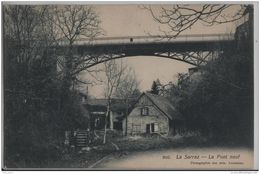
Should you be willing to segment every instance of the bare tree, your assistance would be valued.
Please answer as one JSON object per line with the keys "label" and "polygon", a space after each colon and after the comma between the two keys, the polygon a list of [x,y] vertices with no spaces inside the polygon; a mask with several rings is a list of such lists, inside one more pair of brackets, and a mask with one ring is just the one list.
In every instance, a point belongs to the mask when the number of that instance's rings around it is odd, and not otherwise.
{"label": "bare tree", "polygon": [[72,5],[65,5],[63,6],[50,6],[50,15],[49,17],[52,24],[55,39],[57,44],[62,44],[64,47],[65,56],[60,56],[60,59],[61,65],[63,69],[63,78],[66,83],[64,84],[67,88],[71,87],[71,83],[75,81],[80,82],[77,76],[82,71],[86,70],[86,68],[82,67],[87,56],[89,55],[78,55],[73,52],[73,46],[78,39],[82,39],[90,41],[101,33],[100,25],[100,21],[98,16],[95,12],[92,6]]}
{"label": "bare tree", "polygon": [[[44,94],[36,90],[34,85],[40,85],[43,89],[45,85],[52,81],[55,77],[55,66],[52,65],[55,61],[50,47],[53,43],[53,39],[50,37],[49,33],[51,32],[48,27],[48,23],[45,18],[48,14],[45,6],[14,5],[5,5],[3,8],[3,16],[4,25],[3,30],[5,46],[4,49],[5,53],[5,61],[6,69],[9,69],[4,73],[8,73],[12,69],[15,71],[11,74],[8,74],[8,76],[13,76],[12,89],[5,89],[16,93],[21,93],[19,91],[25,90],[22,92],[25,98],[38,98]],[[49,72],[43,72],[43,68],[49,68]],[[39,76],[37,79],[33,76]],[[14,78],[18,78],[15,81]],[[40,80],[37,82],[35,81]],[[47,90],[46,93],[47,96]]]}
{"label": "bare tree", "polygon": [[128,99],[132,97],[136,97],[136,90],[139,90],[139,86],[140,82],[138,81],[135,73],[133,69],[131,68],[126,68],[123,74],[120,82],[114,94],[115,97],[122,99]]}
{"label": "bare tree", "polygon": [[105,117],[104,133],[103,142],[105,145],[106,141],[107,124],[107,120],[109,116],[111,109],[111,104],[112,96],[114,92],[118,87],[120,83],[123,73],[125,70],[125,68],[122,63],[122,61],[120,65],[117,64],[115,60],[112,60],[104,63],[105,79],[105,87],[104,94],[105,92],[105,97],[107,100],[107,109]]}
{"label": "bare tree", "polygon": [[[121,80],[119,84],[114,93],[115,97],[122,99],[126,107],[125,109],[126,121],[126,126],[127,124],[127,118],[129,106],[129,100],[130,100],[139,96],[140,94],[139,86],[140,82],[138,81],[134,71],[132,68],[127,68],[123,73]],[[125,134],[127,134],[127,129],[124,131],[126,131]]]}
{"label": "bare tree", "polygon": [[49,30],[47,30],[46,26],[46,22],[44,18],[47,15],[45,6],[42,6],[37,7],[28,6],[4,5],[4,34],[5,38],[10,39],[17,48],[12,52],[17,54],[16,57],[18,62],[22,63],[28,63],[37,57],[43,57],[44,53],[52,43],[51,39],[48,35]]}
{"label": "bare tree", "polygon": [[[75,93],[71,93],[71,90],[75,92],[75,86],[79,84],[86,83],[79,79],[80,72],[86,70],[86,67],[82,68],[86,56],[89,57],[89,55],[79,55],[77,51],[73,48],[77,40],[82,39],[86,41],[90,41],[101,33],[100,25],[100,21],[98,16],[94,10],[92,6],[82,5],[57,5],[55,6],[47,6],[48,10],[48,18],[50,22],[50,26],[52,29],[52,34],[56,44],[59,48],[62,53],[61,55],[57,56],[57,61],[60,66],[59,79],[61,80],[60,99],[60,114],[64,120],[68,120],[72,119],[73,111],[71,110],[76,109],[76,104],[73,107],[72,103],[76,103],[74,97]],[[67,125],[70,125],[69,120]],[[60,52],[55,52],[58,54]]]}
{"label": "bare tree", "polygon": [[191,28],[195,24],[199,22],[204,25],[211,26],[216,24],[220,24],[232,22],[236,21],[240,19],[250,11],[252,11],[252,5],[245,5],[223,4],[215,4],[193,5],[188,5],[184,4],[182,5],[164,6],[160,7],[159,11],[151,6],[143,6],[143,8],[147,9],[151,14],[154,20],[159,23],[168,27],[169,31],[163,31],[166,37],[173,38],[177,36],[184,31]]}

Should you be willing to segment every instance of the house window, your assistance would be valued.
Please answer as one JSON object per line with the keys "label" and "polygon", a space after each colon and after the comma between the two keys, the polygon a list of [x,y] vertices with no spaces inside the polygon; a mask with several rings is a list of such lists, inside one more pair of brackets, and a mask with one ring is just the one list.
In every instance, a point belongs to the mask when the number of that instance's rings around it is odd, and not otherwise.
{"label": "house window", "polygon": [[141,108],[141,115],[144,116],[145,116],[149,115],[149,111],[148,107],[143,107],[145,108]]}
{"label": "house window", "polygon": [[159,127],[158,123],[154,123],[154,132],[159,132]]}
{"label": "house window", "polygon": [[158,123],[152,123],[151,126],[151,132],[159,132],[159,128]]}
{"label": "house window", "polygon": [[146,133],[152,133],[159,132],[159,127],[158,123],[152,123],[150,124],[146,124]]}

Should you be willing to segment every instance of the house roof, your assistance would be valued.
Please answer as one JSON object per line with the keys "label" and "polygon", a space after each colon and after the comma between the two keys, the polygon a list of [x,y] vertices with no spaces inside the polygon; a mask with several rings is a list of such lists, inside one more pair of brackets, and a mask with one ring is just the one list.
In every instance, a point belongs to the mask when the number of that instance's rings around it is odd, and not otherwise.
{"label": "house roof", "polygon": [[172,106],[172,104],[164,97],[149,93],[143,93],[143,95],[146,95],[158,109],[164,113],[169,119],[176,119],[183,120],[182,116],[181,118],[180,116],[176,110],[174,106]]}
{"label": "house roof", "polygon": [[107,106],[107,99],[87,99],[86,104],[90,105],[94,106],[92,105],[99,106]]}
{"label": "house roof", "polygon": [[[126,109],[126,104],[124,100],[122,99],[118,99],[115,98],[111,99],[111,110],[114,111],[125,111]],[[100,107],[104,108],[107,107],[108,100],[106,99],[88,99],[85,103],[85,104],[93,107],[94,106]],[[133,104],[136,100],[136,98],[130,98],[129,100],[128,98],[128,103],[129,107],[133,105]]]}

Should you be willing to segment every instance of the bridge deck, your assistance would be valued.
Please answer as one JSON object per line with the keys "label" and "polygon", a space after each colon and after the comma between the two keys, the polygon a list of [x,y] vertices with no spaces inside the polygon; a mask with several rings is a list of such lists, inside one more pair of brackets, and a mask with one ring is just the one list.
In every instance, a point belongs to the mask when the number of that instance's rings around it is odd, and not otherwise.
{"label": "bridge deck", "polygon": [[[118,37],[111,37],[95,38],[95,40],[90,41],[86,39],[79,39],[74,42],[75,47],[76,46],[84,46],[90,45],[88,46],[103,45],[113,45],[138,44],[142,44],[163,43],[185,43],[190,42],[188,43],[195,42],[213,42],[230,41],[234,40],[234,34],[212,34],[204,35],[206,34],[202,35],[181,35],[175,38],[168,39],[161,36],[148,36]],[[62,46],[68,45],[68,41],[61,41],[60,44]]]}

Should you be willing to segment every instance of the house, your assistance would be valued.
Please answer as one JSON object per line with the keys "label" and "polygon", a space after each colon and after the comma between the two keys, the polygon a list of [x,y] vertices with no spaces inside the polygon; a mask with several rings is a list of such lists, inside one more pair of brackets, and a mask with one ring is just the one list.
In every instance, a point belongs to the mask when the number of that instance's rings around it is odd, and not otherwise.
{"label": "house", "polygon": [[172,134],[180,133],[184,131],[184,121],[177,112],[175,108],[171,105],[169,101],[164,97],[149,93],[143,93],[136,102],[133,106],[133,108],[127,117],[124,119],[123,124],[124,135],[150,134],[153,133],[165,134],[174,133]]}
{"label": "house", "polygon": [[90,128],[93,130],[99,130],[104,129],[105,119],[107,107],[107,100],[105,99],[88,99],[84,102],[84,106],[88,111],[90,115]]}
{"label": "house", "polygon": [[[91,119],[90,123],[92,131],[93,130],[100,130],[104,129],[108,102],[107,99],[87,99],[84,103],[85,108],[89,111]],[[122,120],[126,117],[126,113],[128,108],[126,102],[122,99],[111,99],[111,105],[109,114],[107,120],[107,128],[114,130],[123,131]],[[129,106],[137,99],[129,99]]]}

